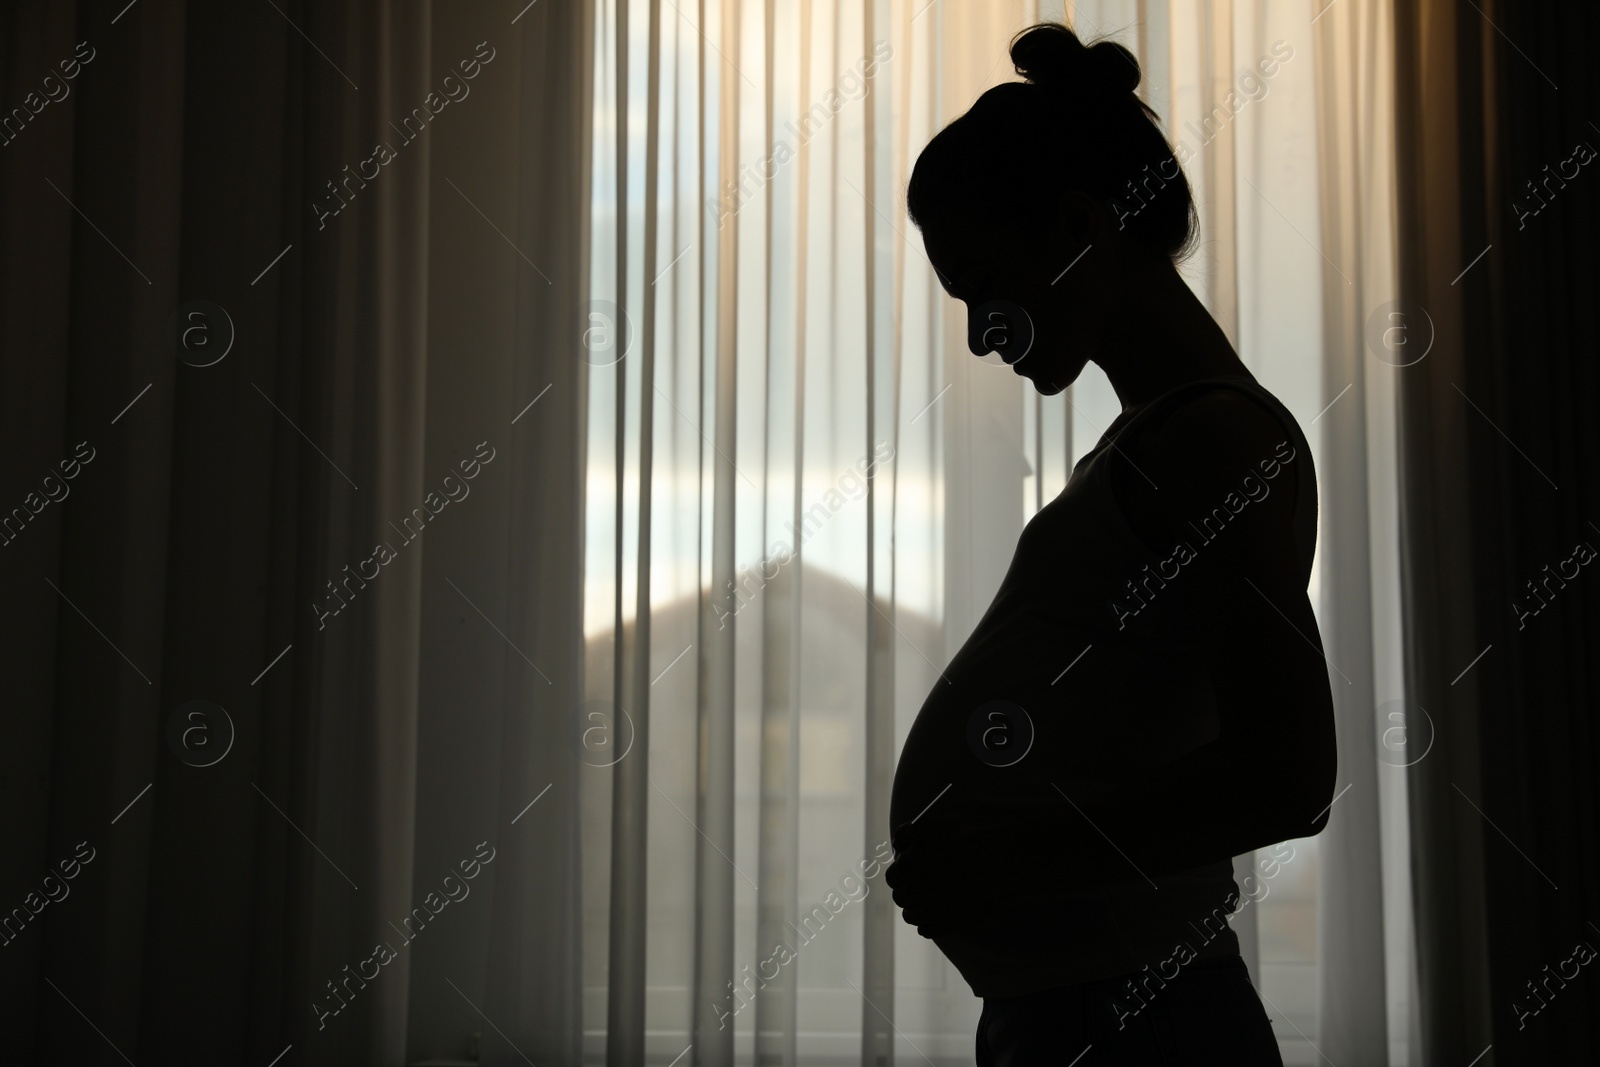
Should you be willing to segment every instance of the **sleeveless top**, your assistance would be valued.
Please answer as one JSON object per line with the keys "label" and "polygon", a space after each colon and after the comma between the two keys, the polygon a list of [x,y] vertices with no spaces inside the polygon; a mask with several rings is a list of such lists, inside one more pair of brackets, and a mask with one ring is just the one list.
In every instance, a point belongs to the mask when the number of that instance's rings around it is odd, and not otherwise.
{"label": "sleeveless top", "polygon": [[[1173,574],[1172,546],[1147,547],[1129,525],[1112,492],[1109,457],[1145,426],[1183,401],[1218,386],[1243,390],[1282,422],[1285,443],[1254,470],[1240,471],[1233,484],[1253,475],[1254,491],[1294,493],[1294,535],[1303,579],[1309,582],[1317,529],[1316,484],[1309,445],[1289,410],[1254,379],[1243,375],[1194,380],[1118,417],[1094,449],[1078,460],[1064,489],[1025,525],[1006,576],[984,616],[935,684],[907,735],[895,772],[890,809],[891,828],[916,819],[933,849],[942,829],[988,819],[1025,826],[1029,811],[1061,814],[1063,763],[1103,778],[1169,761],[1215,736],[1216,709],[1200,645],[1205,616],[1185,596],[1182,571]],[[1195,868],[1149,879],[1128,866],[1089,885],[1036,888],[992,884],[954,928],[932,939],[979,997],[1005,997],[1128,974],[1172,957],[1180,941],[1199,959],[1238,955],[1238,939],[1225,920],[1241,899],[1228,856]],[[1197,520],[1190,545],[1199,553],[1229,515],[1226,508]],[[996,722],[1015,747],[1010,754],[992,742]],[[1024,709],[996,718],[992,708]]]}

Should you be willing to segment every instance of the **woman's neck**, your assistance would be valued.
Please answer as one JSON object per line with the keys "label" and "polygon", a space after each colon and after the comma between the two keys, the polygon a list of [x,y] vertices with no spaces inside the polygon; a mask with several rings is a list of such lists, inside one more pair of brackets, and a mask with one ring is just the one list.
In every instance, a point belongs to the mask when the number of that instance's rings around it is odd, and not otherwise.
{"label": "woman's neck", "polygon": [[1140,282],[1122,290],[1134,296],[1113,319],[1122,324],[1106,339],[1094,359],[1105,373],[1125,410],[1136,408],[1191,380],[1232,375],[1251,376],[1222,329],[1174,268],[1164,263],[1152,267]]}

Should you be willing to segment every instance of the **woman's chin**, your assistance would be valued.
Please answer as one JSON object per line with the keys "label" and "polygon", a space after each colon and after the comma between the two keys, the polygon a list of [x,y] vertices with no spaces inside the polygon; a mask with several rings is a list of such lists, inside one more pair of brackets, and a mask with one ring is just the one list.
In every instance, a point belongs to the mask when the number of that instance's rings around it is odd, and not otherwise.
{"label": "woman's chin", "polygon": [[1031,367],[1025,370],[1020,364],[1014,366],[1015,372],[1031,381],[1036,389],[1041,395],[1050,396],[1055,395],[1063,391],[1068,383],[1059,383],[1055,380],[1055,376],[1041,367]]}
{"label": "woman's chin", "polygon": [[1018,372],[1029,379],[1041,395],[1052,396],[1063,392],[1079,377],[1085,364],[1063,366],[1039,362],[1023,370],[1020,364],[1016,368]]}

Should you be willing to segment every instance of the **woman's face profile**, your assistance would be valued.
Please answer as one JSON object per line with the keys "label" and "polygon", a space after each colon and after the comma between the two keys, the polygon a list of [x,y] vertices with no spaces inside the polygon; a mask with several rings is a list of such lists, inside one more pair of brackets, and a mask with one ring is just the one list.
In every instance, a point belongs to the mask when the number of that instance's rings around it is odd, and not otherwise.
{"label": "woman's face profile", "polygon": [[1100,320],[1083,280],[1088,276],[1094,251],[1087,242],[1072,239],[1064,227],[1049,226],[1025,240],[971,223],[947,223],[923,227],[924,246],[931,263],[947,293],[966,304],[968,348],[975,357],[994,352],[1045,395],[1056,395],[1075,381],[1091,357]]}

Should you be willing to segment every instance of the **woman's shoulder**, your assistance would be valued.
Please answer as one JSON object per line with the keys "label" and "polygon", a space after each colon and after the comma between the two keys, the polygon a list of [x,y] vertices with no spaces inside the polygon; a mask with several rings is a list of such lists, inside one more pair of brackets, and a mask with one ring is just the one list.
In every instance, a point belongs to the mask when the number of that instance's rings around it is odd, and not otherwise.
{"label": "woman's shoulder", "polygon": [[1141,435],[1146,436],[1176,421],[1179,426],[1202,428],[1233,437],[1249,438],[1253,430],[1258,436],[1279,428],[1292,428],[1298,436],[1300,429],[1293,415],[1278,397],[1247,372],[1194,380],[1172,389],[1152,403],[1141,422]]}
{"label": "woman's shoulder", "polygon": [[1120,453],[1131,462],[1141,457],[1158,464],[1172,465],[1188,484],[1198,477],[1202,485],[1219,465],[1259,464],[1262,460],[1298,454],[1308,446],[1303,430],[1287,406],[1252,376],[1241,374],[1193,381],[1177,387],[1153,401],[1118,441]]}
{"label": "woman's shoulder", "polygon": [[[1159,398],[1132,429],[1137,432],[1120,445],[1113,466],[1113,491],[1135,531],[1163,543],[1219,509],[1248,521],[1228,524],[1242,528],[1240,534],[1229,538],[1237,550],[1251,552],[1250,542],[1275,539],[1293,528],[1304,481],[1299,468],[1309,464],[1304,435],[1290,412],[1252,377],[1194,381]],[[1294,477],[1280,478],[1293,465]]]}

